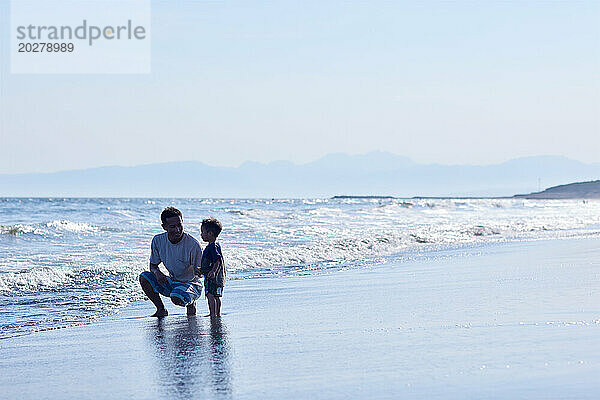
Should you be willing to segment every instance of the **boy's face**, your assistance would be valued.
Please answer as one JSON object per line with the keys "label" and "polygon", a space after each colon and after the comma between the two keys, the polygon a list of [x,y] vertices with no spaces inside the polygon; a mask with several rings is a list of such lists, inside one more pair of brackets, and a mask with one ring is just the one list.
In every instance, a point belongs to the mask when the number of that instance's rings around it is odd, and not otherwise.
{"label": "boy's face", "polygon": [[214,235],[213,232],[212,232],[208,230],[203,226],[201,228],[201,237],[203,241],[208,242],[215,241]]}
{"label": "boy's face", "polygon": [[169,241],[176,243],[180,241],[183,236],[183,230],[182,219],[178,216],[173,216],[175,217],[170,217],[166,219],[166,220],[162,225],[163,229],[167,232]]}

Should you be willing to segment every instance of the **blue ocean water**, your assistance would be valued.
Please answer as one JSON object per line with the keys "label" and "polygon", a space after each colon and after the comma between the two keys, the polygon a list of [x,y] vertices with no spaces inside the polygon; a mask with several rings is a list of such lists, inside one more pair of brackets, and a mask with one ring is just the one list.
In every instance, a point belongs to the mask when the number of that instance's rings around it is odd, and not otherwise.
{"label": "blue ocean water", "polygon": [[224,228],[220,238],[230,279],[251,279],[255,277],[321,274],[337,270],[400,261],[416,253],[433,252],[439,249],[509,241],[523,241],[600,235],[600,201],[498,199],[166,199],[116,198],[0,198],[0,339],[37,331],[85,323],[143,298],[137,282],[138,273],[147,269],[151,237],[162,232],[159,215],[164,206],[176,206],[184,213],[184,229],[199,239],[201,219],[214,216],[223,222]]}

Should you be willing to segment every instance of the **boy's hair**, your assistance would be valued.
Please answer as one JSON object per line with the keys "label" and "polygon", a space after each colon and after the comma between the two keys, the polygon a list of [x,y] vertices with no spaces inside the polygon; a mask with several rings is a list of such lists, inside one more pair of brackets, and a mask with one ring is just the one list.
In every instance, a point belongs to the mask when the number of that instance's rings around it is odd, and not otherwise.
{"label": "boy's hair", "polygon": [[161,219],[162,223],[166,223],[166,220],[169,218],[179,216],[183,221],[183,217],[181,211],[174,207],[166,207],[161,213]]}
{"label": "boy's hair", "polygon": [[201,226],[205,228],[207,230],[213,233],[215,238],[221,233],[222,229],[222,225],[217,219],[213,218],[206,218],[208,219],[203,219],[202,224]]}

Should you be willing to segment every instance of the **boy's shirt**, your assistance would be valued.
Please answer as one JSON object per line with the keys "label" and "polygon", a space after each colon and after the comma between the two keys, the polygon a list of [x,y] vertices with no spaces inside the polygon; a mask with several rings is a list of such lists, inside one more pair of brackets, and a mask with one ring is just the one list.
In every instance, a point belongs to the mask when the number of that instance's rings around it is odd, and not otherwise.
{"label": "boy's shirt", "polygon": [[184,232],[183,237],[178,243],[174,244],[170,242],[166,232],[153,237],[151,248],[150,263],[155,264],[162,262],[168,271],[171,279],[183,282],[193,282],[197,280],[194,272],[194,268],[199,266],[202,258],[202,250],[198,241],[190,235]]}
{"label": "boy's shirt", "polygon": [[220,244],[215,242],[208,244],[205,248],[202,254],[201,265],[201,270],[202,274],[206,276],[212,269],[215,262],[219,259],[221,260],[221,267],[216,271],[215,278],[217,285],[222,286],[224,285],[225,277],[225,266],[221,250]]}

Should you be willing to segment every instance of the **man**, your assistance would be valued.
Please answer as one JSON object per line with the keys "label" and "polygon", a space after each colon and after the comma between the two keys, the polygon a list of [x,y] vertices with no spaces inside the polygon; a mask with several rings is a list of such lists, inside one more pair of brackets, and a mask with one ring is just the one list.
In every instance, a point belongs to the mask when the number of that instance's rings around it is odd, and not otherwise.
{"label": "man", "polygon": [[[183,231],[182,214],[179,210],[173,207],[167,207],[162,211],[161,216],[162,227],[166,232],[156,235],[152,240],[150,262],[150,271],[144,271],[139,277],[140,284],[147,297],[153,302],[157,310],[152,316],[161,317],[169,315],[159,295],[170,297],[174,304],[187,307],[187,316],[196,315],[195,301],[202,295],[202,285],[197,274],[200,269],[202,252],[199,242],[193,237]],[[161,262],[169,273],[168,277],[158,267]]]}

